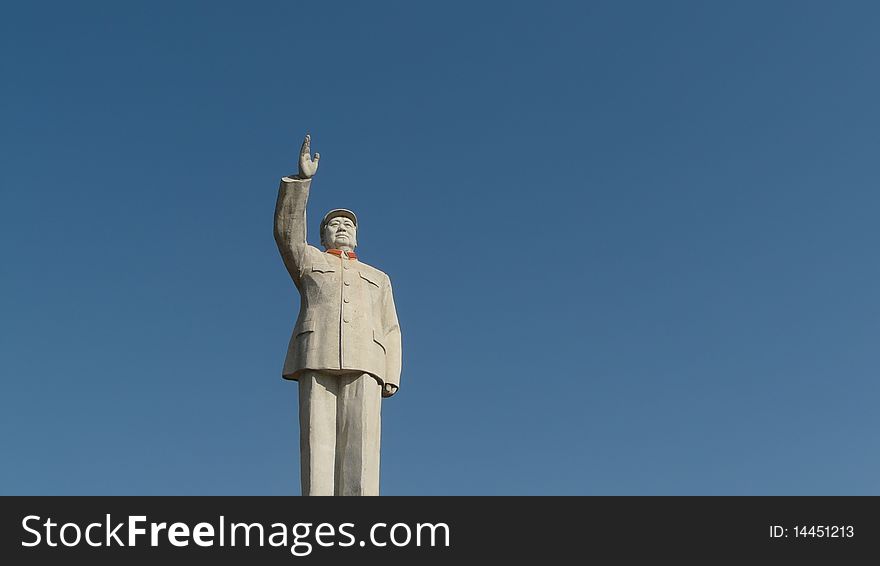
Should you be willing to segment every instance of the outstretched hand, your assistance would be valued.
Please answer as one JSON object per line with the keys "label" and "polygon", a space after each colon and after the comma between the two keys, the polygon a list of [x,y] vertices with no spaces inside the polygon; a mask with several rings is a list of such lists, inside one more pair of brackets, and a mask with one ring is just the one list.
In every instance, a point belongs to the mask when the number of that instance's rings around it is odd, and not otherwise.
{"label": "outstretched hand", "polygon": [[315,175],[319,164],[320,154],[316,152],[313,160],[310,153],[310,135],[306,134],[305,138],[302,145],[299,160],[299,172],[298,177],[302,179],[308,179]]}

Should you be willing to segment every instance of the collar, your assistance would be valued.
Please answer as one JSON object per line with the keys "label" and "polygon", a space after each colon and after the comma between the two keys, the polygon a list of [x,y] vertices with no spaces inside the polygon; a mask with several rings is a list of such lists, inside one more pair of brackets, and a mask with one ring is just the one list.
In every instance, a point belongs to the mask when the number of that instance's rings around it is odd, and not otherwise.
{"label": "collar", "polygon": [[[338,249],[329,249],[325,252],[341,257],[342,257],[343,251]],[[357,254],[353,251],[345,252],[349,259],[357,260]]]}

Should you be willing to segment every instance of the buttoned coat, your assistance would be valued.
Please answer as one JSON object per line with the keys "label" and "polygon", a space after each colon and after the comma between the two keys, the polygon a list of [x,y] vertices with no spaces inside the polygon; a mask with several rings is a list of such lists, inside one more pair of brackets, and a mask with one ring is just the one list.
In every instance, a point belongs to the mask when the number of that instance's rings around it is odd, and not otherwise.
{"label": "buttoned coat", "polygon": [[399,387],[401,366],[401,335],[389,278],[384,272],[354,259],[344,259],[311,246],[306,242],[306,208],[311,180],[285,177],[281,180],[275,214],[275,238],[286,267],[300,294],[300,311],[290,340],[282,374],[283,378],[296,380],[303,370],[349,370],[370,373],[382,383],[389,383]]}

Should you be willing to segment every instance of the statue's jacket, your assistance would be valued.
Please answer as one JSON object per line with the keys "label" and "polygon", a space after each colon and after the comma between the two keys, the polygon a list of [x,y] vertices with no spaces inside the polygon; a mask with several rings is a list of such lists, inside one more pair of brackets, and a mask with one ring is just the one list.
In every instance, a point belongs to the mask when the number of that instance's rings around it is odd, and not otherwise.
{"label": "statue's jacket", "polygon": [[286,267],[299,291],[301,300],[299,315],[290,340],[282,374],[283,378],[296,380],[304,370],[347,370],[369,373],[381,383],[390,383],[399,387],[401,366],[401,335],[389,278],[384,272],[354,259],[345,259],[318,249],[306,243],[306,208],[311,180],[285,177],[281,181],[275,214],[275,238]]}

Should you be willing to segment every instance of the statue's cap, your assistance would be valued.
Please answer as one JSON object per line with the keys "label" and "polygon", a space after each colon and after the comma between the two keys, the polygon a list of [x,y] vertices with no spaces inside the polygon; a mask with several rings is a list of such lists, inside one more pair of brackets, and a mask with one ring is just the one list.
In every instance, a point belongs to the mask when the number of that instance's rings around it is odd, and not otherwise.
{"label": "statue's cap", "polygon": [[358,224],[357,218],[354,212],[350,210],[340,208],[329,211],[324,217],[321,222],[320,227],[320,231],[322,232],[327,223],[333,218],[341,216],[351,219],[356,228]]}

